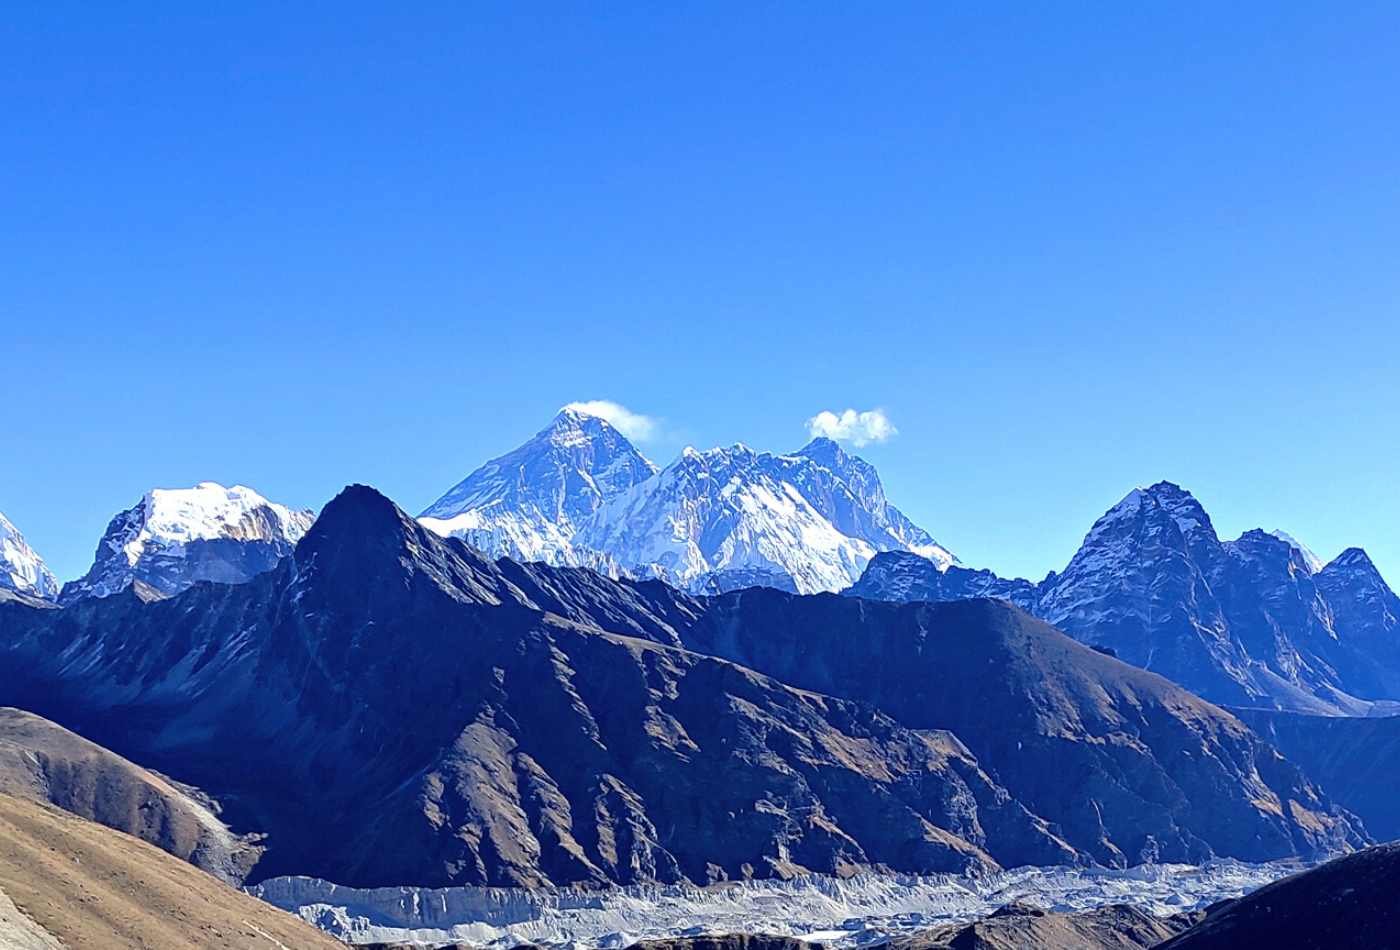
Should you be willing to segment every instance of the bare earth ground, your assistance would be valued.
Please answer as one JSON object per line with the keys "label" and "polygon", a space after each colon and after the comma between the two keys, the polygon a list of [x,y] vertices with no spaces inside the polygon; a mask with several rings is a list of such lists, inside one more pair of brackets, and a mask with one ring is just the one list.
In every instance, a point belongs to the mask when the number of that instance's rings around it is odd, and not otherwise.
{"label": "bare earth ground", "polygon": [[8,899],[0,898],[0,946],[46,950],[59,944],[44,942],[44,932],[70,950],[198,950],[220,948],[243,950],[344,950],[344,945],[298,920],[137,839],[40,804],[0,794],[0,890]]}

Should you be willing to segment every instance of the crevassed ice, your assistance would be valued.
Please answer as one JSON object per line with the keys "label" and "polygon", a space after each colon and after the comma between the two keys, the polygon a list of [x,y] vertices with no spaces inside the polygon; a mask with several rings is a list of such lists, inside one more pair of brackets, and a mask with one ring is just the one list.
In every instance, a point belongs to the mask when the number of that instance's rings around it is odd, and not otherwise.
{"label": "crevassed ice", "polygon": [[1084,910],[1107,904],[1129,903],[1159,915],[1173,914],[1241,895],[1306,866],[1298,860],[1256,864],[1222,860],[1203,865],[1145,865],[1129,869],[1021,868],[981,877],[950,875],[913,876],[866,874],[844,879],[823,876],[729,883],[707,887],[680,885],[642,885],[599,891],[463,887],[434,889],[407,887],[355,889],[308,877],[274,878],[248,891],[351,943],[396,942],[429,946],[452,942],[504,948],[526,943],[556,946],[624,947],[637,940],[686,935],[746,932],[802,937],[820,933],[824,942],[856,947],[888,934],[906,933],[982,917],[1014,900],[1060,911]]}

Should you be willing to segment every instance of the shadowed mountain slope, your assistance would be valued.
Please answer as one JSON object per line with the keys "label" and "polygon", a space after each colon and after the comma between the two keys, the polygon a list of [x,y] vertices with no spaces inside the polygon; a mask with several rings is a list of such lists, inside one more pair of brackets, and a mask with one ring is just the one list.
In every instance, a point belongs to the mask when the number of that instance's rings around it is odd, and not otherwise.
{"label": "shadowed mountain slope", "polygon": [[1228,713],[1156,675],[1134,668],[1084,646],[1004,601],[984,600],[899,605],[826,595],[802,597],[756,588],[715,599],[703,619],[686,636],[686,646],[739,662],[797,686],[873,704],[912,728],[935,726],[952,730],[1021,802],[1057,825],[1068,842],[1108,864],[1147,860],[1198,861],[1214,853],[1254,860],[1357,843],[1355,828],[1300,771]]}
{"label": "shadowed mountain slope", "polygon": [[[929,871],[1077,861],[1080,856],[987,776],[957,738],[935,729],[912,731],[874,709],[789,687],[732,663],[665,645],[701,605],[655,584],[615,584],[592,573],[488,562],[460,541],[437,538],[370,489],[350,488],[331,503],[287,563],[241,586],[199,585],[177,597],[147,604],[128,592],[54,611],[0,604],[4,700],[24,703],[219,794],[243,825],[269,830],[268,849],[255,877],[296,870],[351,884],[536,884],[693,880],[843,871],[862,865]],[[605,633],[602,622],[638,635]]]}

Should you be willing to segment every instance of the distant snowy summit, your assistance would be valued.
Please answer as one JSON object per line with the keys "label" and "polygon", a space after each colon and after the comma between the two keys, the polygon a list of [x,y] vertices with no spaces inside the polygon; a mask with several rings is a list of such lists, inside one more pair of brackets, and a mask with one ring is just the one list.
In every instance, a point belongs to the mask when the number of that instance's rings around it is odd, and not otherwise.
{"label": "distant snowy summit", "polygon": [[118,514],[109,525],[98,546],[93,566],[81,579],[64,584],[60,598],[65,604],[85,597],[105,597],[134,587],[139,595],[149,598],[170,597],[199,582],[242,583],[275,566],[307,531],[316,516],[310,510],[294,510],[268,500],[250,488],[205,482],[188,489],[157,489],[147,492],[135,506]]}
{"label": "distant snowy summit", "polygon": [[421,523],[440,535],[458,537],[490,555],[524,562],[541,561],[556,565],[595,567],[616,577],[618,568],[604,556],[575,544],[575,538],[607,501],[655,475],[658,469],[607,421],[574,409],[563,409],[549,425],[524,445],[478,468],[421,514]]}
{"label": "distant snowy summit", "polygon": [[41,557],[29,546],[20,531],[0,512],[0,589],[6,589],[47,600],[57,598],[59,585]]}
{"label": "distant snowy summit", "polygon": [[460,537],[493,556],[593,567],[606,573],[658,578],[690,591],[716,591],[760,584],[806,593],[843,590],[856,580],[874,555],[883,551],[910,551],[942,570],[956,559],[887,500],[873,465],[820,438],[790,456],[759,452],[741,444],[701,452],[691,448],[660,471],[607,421],[576,409],[566,409],[524,446],[482,466],[422,513],[422,523],[439,534]]}

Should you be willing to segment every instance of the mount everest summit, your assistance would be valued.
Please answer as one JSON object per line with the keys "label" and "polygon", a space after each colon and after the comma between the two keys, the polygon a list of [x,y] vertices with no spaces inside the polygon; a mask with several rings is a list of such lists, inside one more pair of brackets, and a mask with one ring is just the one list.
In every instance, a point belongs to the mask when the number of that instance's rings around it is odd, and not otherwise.
{"label": "mount everest summit", "polygon": [[673,463],[659,470],[606,420],[567,408],[525,445],[479,468],[422,513],[423,524],[441,535],[460,537],[489,554],[653,578],[693,592],[714,592],[761,584],[802,593],[841,590],[853,583],[873,556],[883,550],[915,553],[940,569],[955,562],[953,555],[888,502],[875,469],[828,439],[817,439],[790,456],[757,451],[741,444],[701,452],[689,447]]}

